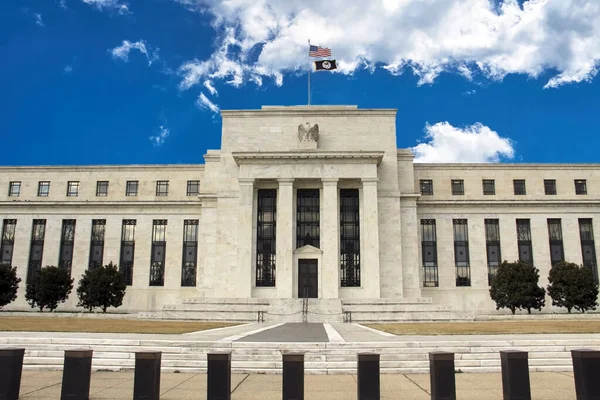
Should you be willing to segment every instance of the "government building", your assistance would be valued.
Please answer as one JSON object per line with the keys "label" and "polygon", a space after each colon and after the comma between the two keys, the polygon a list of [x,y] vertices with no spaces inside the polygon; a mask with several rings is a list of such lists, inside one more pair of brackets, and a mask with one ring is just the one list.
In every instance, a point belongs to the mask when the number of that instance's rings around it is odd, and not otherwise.
{"label": "government building", "polygon": [[[221,149],[207,151],[202,164],[156,165],[0,167],[1,262],[15,266],[22,281],[17,299],[6,310],[31,310],[25,299],[25,281],[43,266],[56,265],[69,270],[75,280],[72,295],[58,310],[76,310],[76,284],[86,269],[115,262],[128,284],[123,306],[117,310],[155,318],[246,319],[294,320],[302,308],[302,298],[309,298],[311,310],[322,318],[336,320],[354,309],[354,320],[365,320],[379,312],[382,320],[403,319],[405,315],[435,319],[435,315],[461,315],[497,312],[489,296],[489,283],[502,260],[531,262],[540,270],[540,284],[545,287],[551,264],[563,260],[585,265],[596,274],[600,232],[600,164],[416,164],[410,149],[397,149],[396,109],[360,109],[355,106],[265,106],[258,110],[222,110]],[[544,312],[555,312],[548,299]]]}

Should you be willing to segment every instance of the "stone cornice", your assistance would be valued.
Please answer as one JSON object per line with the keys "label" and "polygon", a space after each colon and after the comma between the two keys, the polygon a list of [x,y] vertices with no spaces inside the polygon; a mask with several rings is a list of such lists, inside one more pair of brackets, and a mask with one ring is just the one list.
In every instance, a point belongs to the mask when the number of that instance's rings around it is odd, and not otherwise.
{"label": "stone cornice", "polygon": [[84,172],[106,171],[110,172],[115,171],[129,171],[152,170],[162,170],[166,169],[174,171],[204,171],[204,164],[142,164],[134,165],[91,165],[83,166],[79,165],[67,166],[0,166],[0,172],[33,172],[37,173],[44,172],[67,172],[71,173]]}
{"label": "stone cornice", "polygon": [[183,200],[181,201],[0,201],[0,207],[154,207],[181,206],[192,205],[197,206],[200,202],[197,200]]}
{"label": "stone cornice", "polygon": [[476,169],[477,170],[566,170],[600,170],[600,164],[537,164],[517,163],[513,164],[509,163],[414,163],[414,170],[459,170],[463,171]]}
{"label": "stone cornice", "polygon": [[221,114],[223,118],[231,117],[246,118],[262,118],[266,116],[292,117],[297,116],[325,117],[340,116],[361,116],[365,117],[376,116],[384,116],[395,117],[397,113],[397,109],[359,109],[354,106],[313,106],[309,108],[305,106],[293,107],[264,107],[258,110],[221,110]]}
{"label": "stone cornice", "polygon": [[329,151],[289,151],[285,152],[232,152],[232,155],[237,165],[248,164],[254,164],[267,162],[271,164],[283,163],[287,163],[291,160],[301,160],[308,161],[313,160],[318,162],[341,163],[360,163],[375,164],[379,165],[384,155],[384,151],[345,151],[341,152]]}
{"label": "stone cornice", "polygon": [[458,207],[462,206],[467,207],[479,206],[492,207],[506,206],[515,207],[565,207],[594,206],[592,205],[600,206],[600,199],[584,200],[575,200],[571,199],[557,200],[541,200],[536,200],[418,200],[417,202],[418,206],[443,206]]}

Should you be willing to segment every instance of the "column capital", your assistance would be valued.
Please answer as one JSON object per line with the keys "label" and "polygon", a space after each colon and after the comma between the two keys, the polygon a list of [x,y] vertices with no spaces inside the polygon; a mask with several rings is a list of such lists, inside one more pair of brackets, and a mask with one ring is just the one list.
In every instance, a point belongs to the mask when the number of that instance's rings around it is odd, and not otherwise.
{"label": "column capital", "polygon": [[295,180],[294,178],[277,178],[278,183],[280,186],[285,185],[293,185],[293,184]]}
{"label": "column capital", "polygon": [[322,182],[324,186],[333,186],[338,184],[339,179],[337,178],[322,178],[321,181]]}
{"label": "column capital", "polygon": [[376,177],[372,178],[370,177],[368,178],[361,178],[361,181],[363,185],[376,185],[378,181],[378,178]]}
{"label": "column capital", "polygon": [[238,183],[241,185],[253,185],[255,181],[255,179],[253,178],[238,178]]}

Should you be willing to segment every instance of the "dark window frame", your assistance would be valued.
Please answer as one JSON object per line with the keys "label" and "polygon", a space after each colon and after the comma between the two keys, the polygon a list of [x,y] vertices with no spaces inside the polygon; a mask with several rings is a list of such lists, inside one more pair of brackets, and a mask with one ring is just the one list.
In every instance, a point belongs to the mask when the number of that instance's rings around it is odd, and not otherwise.
{"label": "dark window frame", "polygon": [[579,218],[578,222],[579,224],[580,241],[582,254],[583,266],[591,270],[595,283],[599,282],[596,253],[595,250],[595,241],[593,233],[593,222],[592,218]]}
{"label": "dark window frame", "polygon": [[150,269],[149,286],[164,286],[165,274],[166,252],[166,241],[167,219],[161,219],[159,220],[153,220],[152,231],[152,239],[151,252]]}
{"label": "dark window frame", "polygon": [[157,181],[156,182],[156,196],[168,196],[169,192],[169,181],[167,180],[159,180]]}
{"label": "dark window frame", "polygon": [[276,235],[277,227],[276,223],[277,217],[277,206],[278,194],[276,189],[257,189],[257,196],[256,260],[256,272],[255,283],[256,287],[276,287]]}
{"label": "dark window frame", "polygon": [[[547,218],[548,235],[549,239],[550,253],[551,265],[554,265],[565,260],[564,248],[562,230],[562,223],[561,219],[555,218]],[[557,258],[556,256],[556,251],[560,252]]]}
{"label": "dark window frame", "polygon": [[20,197],[21,190],[22,186],[22,182],[20,181],[10,181],[9,183],[9,187],[8,196],[11,197]]}
{"label": "dark window frame", "polygon": [[[49,181],[39,181],[38,184],[38,189],[37,196],[40,197],[49,197],[50,187],[51,182]],[[44,191],[41,189],[45,188],[46,190]]]}
{"label": "dark window frame", "polygon": [[433,195],[434,193],[433,184],[433,180],[429,179],[422,179],[419,181],[420,191],[421,195]]}
{"label": "dark window frame", "polygon": [[495,180],[493,179],[483,179],[482,181],[482,185],[483,195],[494,195],[496,194],[495,187]]}
{"label": "dark window frame", "polygon": [[28,261],[27,278],[26,276],[27,281],[42,269],[42,265],[46,228],[46,219],[34,219],[32,223],[32,231],[31,235],[29,257]]}
{"label": "dark window frame", "polygon": [[59,260],[58,267],[67,270],[70,277],[71,275],[72,265],[75,235],[76,223],[76,219],[63,219],[62,223],[61,234],[61,238],[59,252]]}
{"label": "dark window frame", "polygon": [[[519,261],[523,263],[528,263],[533,265],[534,261],[532,243],[531,228],[531,224],[530,219],[516,219],[515,223],[517,232],[517,240]],[[529,260],[523,259],[523,251],[526,250],[529,255]]]}
{"label": "dark window frame", "polygon": [[80,185],[80,181],[68,181],[67,184],[67,191],[66,196],[69,197],[78,197]]}
{"label": "dark window frame", "polygon": [[181,282],[181,287],[196,287],[197,272],[198,230],[199,220],[184,220],[183,239],[182,267]]}
{"label": "dark window frame", "polygon": [[320,189],[297,189],[296,214],[296,248],[300,248],[308,244],[320,249]]}
{"label": "dark window frame", "polygon": [[360,228],[360,208],[359,189],[340,189],[339,193],[340,205],[340,278],[342,287],[361,287]]}
{"label": "dark window frame", "polygon": [[514,195],[525,195],[527,194],[526,187],[526,180],[524,179],[513,179],[513,187]]}
{"label": "dark window frame", "polygon": [[486,256],[488,268],[488,285],[491,285],[493,279],[496,275],[499,267],[502,262],[500,232],[499,223],[499,219],[484,219],[486,246]]}
{"label": "dark window frame", "polygon": [[[119,272],[121,272],[124,278],[126,285],[133,285],[133,271],[135,260],[135,233],[137,222],[135,219],[125,219],[122,221],[121,242]],[[125,261],[126,257],[132,259],[129,261]],[[131,256],[125,252],[129,250]]]}
{"label": "dark window frame", "polygon": [[[187,187],[186,194],[187,196],[191,196],[198,195],[200,192],[200,180],[188,180],[187,183]],[[194,188],[195,186],[195,190],[194,192]]]}
{"label": "dark window frame", "polygon": [[575,181],[574,179],[575,190],[575,194],[578,195],[587,195],[587,180],[585,179],[576,179]]}
{"label": "dark window frame", "polygon": [[99,197],[104,197],[108,196],[109,182],[110,181],[97,181],[96,190],[96,196]]}
{"label": "dark window frame", "polygon": [[557,195],[556,179],[544,179],[544,189],[545,195]]}
{"label": "dark window frame", "polygon": [[[470,267],[469,241],[468,234],[468,219],[453,219],[454,258],[455,264],[455,278],[457,287],[466,287],[471,286]],[[459,254],[463,252],[466,254]]]}
{"label": "dark window frame", "polygon": [[[438,259],[437,254],[437,244],[436,221],[435,219],[421,219],[420,223],[421,225],[421,250],[423,274],[423,287],[439,287]],[[431,261],[425,261],[425,252],[428,250],[432,252]],[[424,228],[429,226],[431,227],[430,229]],[[426,233],[426,229],[430,231]]]}
{"label": "dark window frame", "polygon": [[463,195],[465,194],[464,189],[464,180],[462,179],[454,179],[452,180],[451,181],[451,185],[452,195]]}
{"label": "dark window frame", "polygon": [[138,195],[139,187],[139,181],[137,180],[129,180],[131,181],[126,181],[126,190],[125,195],[128,196],[136,196]]}
{"label": "dark window frame", "polygon": [[[106,219],[92,219],[92,227],[90,241],[90,250],[88,268],[91,269],[97,268],[103,266],[103,259],[105,239],[106,225]],[[96,257],[96,252],[99,252],[99,257]]]}
{"label": "dark window frame", "polygon": [[3,225],[0,240],[0,265],[5,265],[12,266],[12,261],[14,253],[14,244],[16,232],[17,219],[3,219]]}

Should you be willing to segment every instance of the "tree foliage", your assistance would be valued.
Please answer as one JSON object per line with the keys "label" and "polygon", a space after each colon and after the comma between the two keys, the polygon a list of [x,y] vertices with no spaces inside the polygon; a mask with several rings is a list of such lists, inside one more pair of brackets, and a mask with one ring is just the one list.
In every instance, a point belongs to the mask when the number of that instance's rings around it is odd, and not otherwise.
{"label": "tree foliage", "polygon": [[16,299],[19,283],[21,282],[21,278],[17,277],[16,268],[9,265],[0,265],[0,308],[10,303]]}
{"label": "tree foliage", "polygon": [[561,262],[554,265],[550,270],[549,279],[548,292],[552,300],[552,305],[560,307],[565,307],[570,314],[573,308],[583,313],[588,310],[595,310],[597,305],[598,291],[598,284],[596,284],[592,273],[588,268],[569,262]]}
{"label": "tree foliage", "polygon": [[490,293],[491,298],[496,302],[496,309],[507,308],[514,314],[517,309],[526,309],[530,314],[532,309],[541,310],[545,303],[545,291],[543,287],[538,286],[539,278],[539,270],[530,264],[517,261],[512,263],[504,261],[499,267],[496,275],[491,284]]}
{"label": "tree foliage", "polygon": [[54,266],[46,266],[29,278],[29,280],[26,285],[26,298],[32,308],[38,307],[42,312],[45,307],[51,311],[55,310],[59,303],[64,303],[67,299],[73,288],[73,279],[70,278],[68,270]]}
{"label": "tree foliage", "polygon": [[123,276],[118,270],[116,265],[111,262],[107,265],[96,268],[86,270],[79,282],[77,293],[79,300],[78,306],[86,308],[91,312],[95,308],[101,308],[104,313],[108,307],[112,307],[116,308],[122,305],[123,299],[125,294],[126,286]]}

